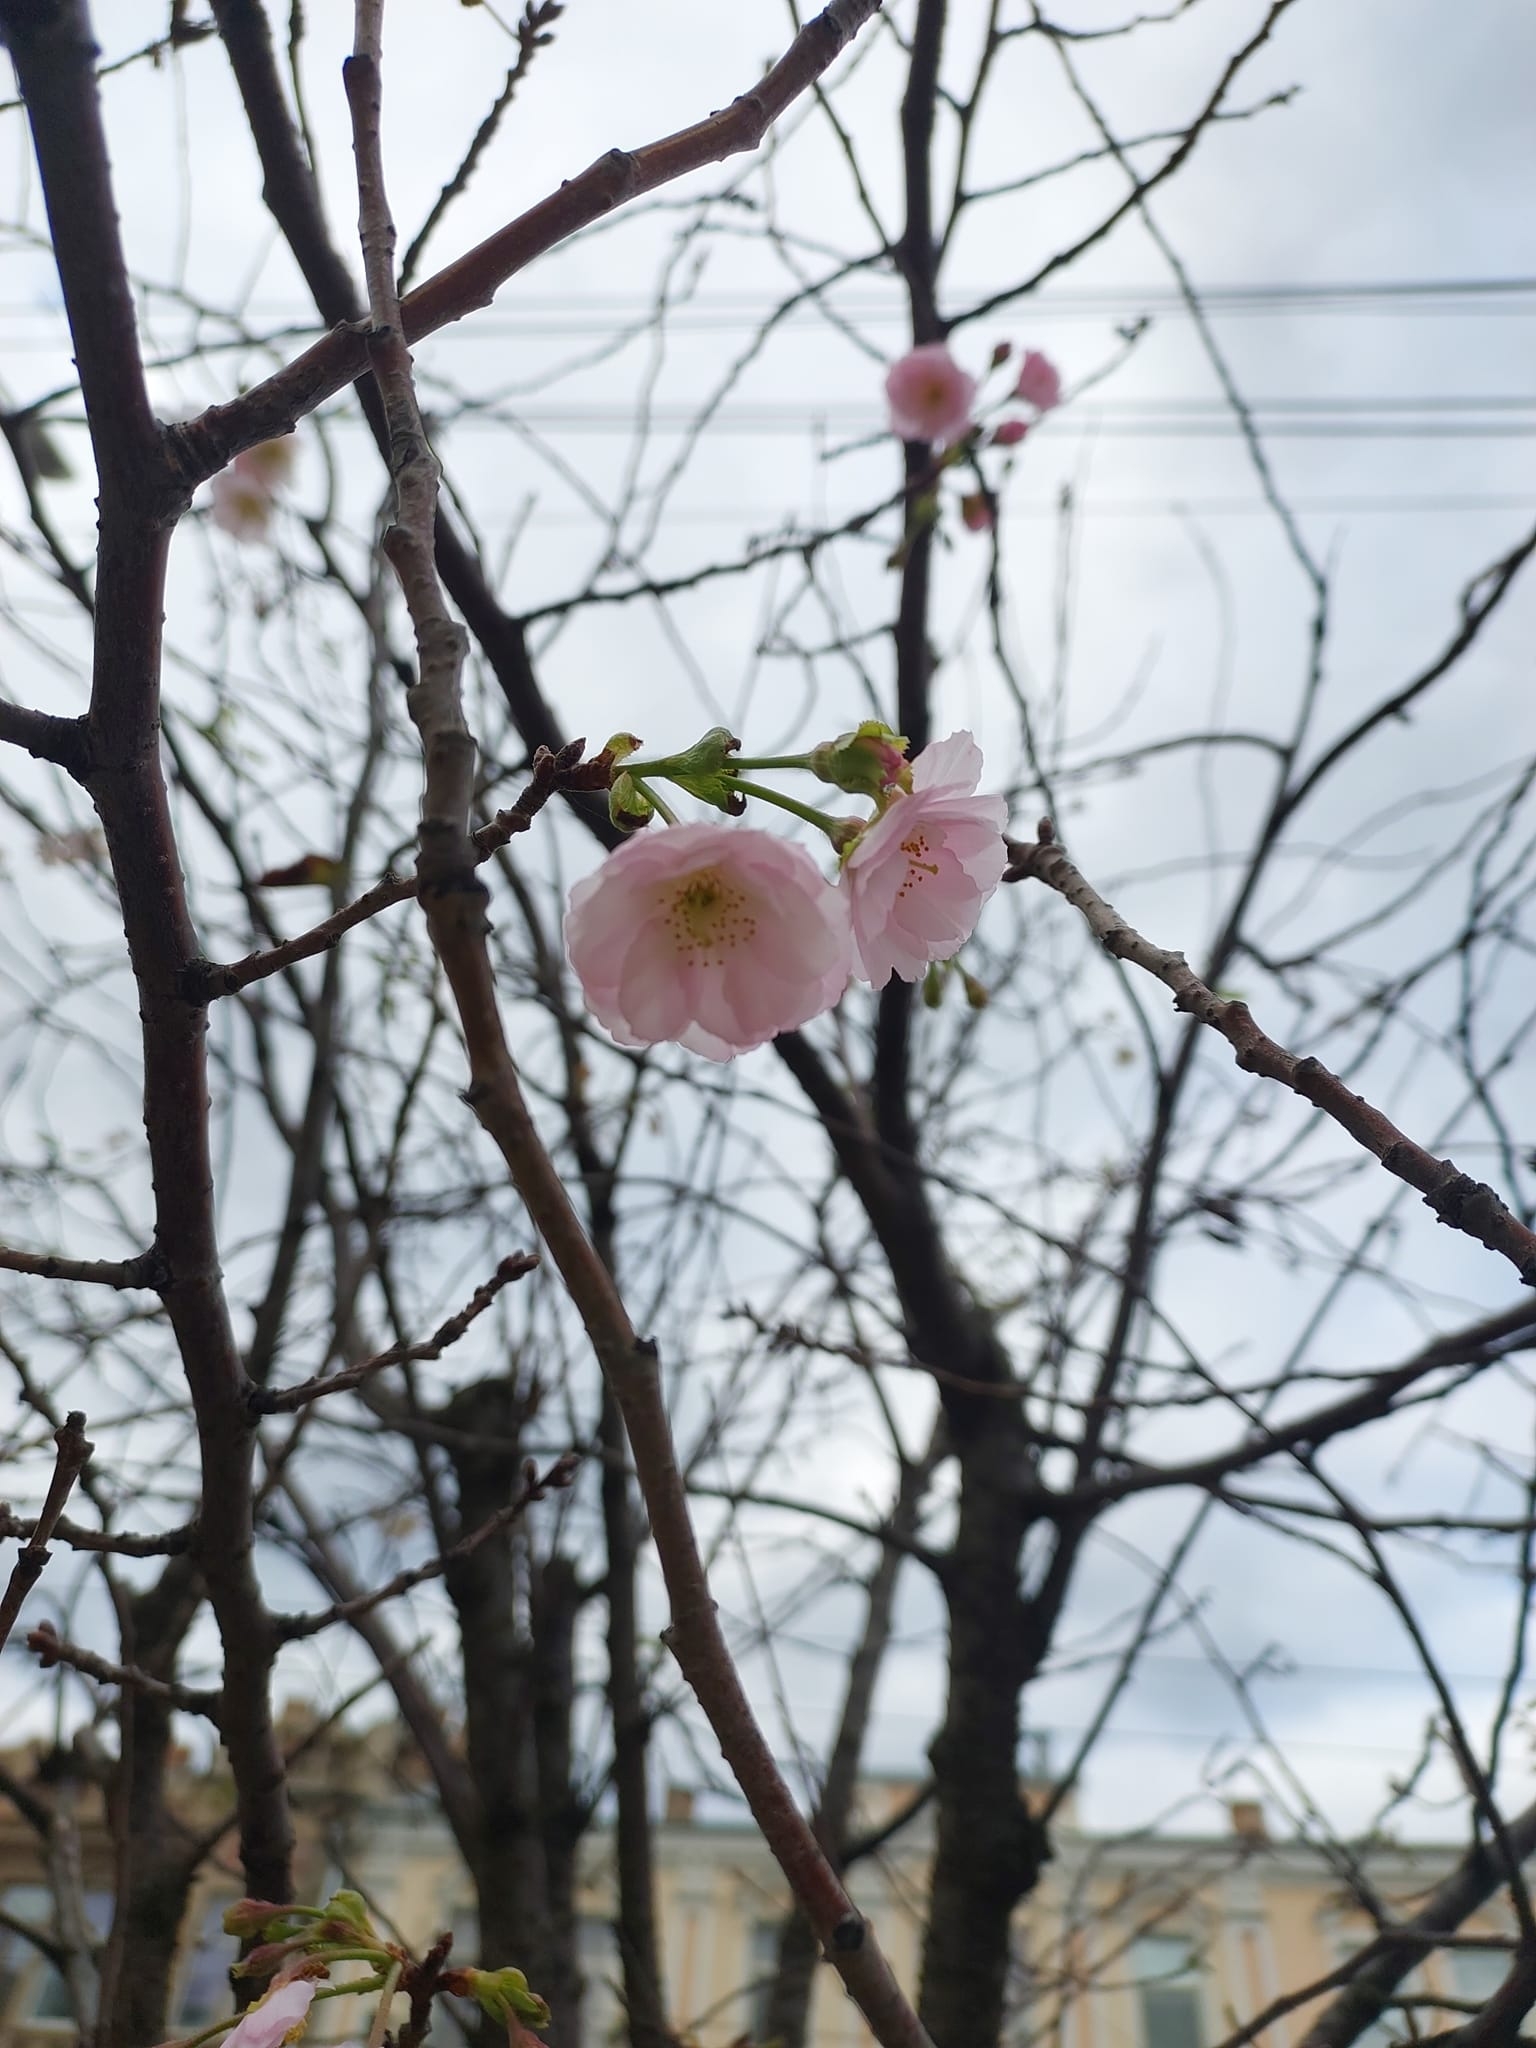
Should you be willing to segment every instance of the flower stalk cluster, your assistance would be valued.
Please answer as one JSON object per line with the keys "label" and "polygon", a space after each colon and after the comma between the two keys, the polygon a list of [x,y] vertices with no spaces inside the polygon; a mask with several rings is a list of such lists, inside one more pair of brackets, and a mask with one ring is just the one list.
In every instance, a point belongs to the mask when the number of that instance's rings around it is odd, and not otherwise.
{"label": "flower stalk cluster", "polygon": [[[525,2026],[544,2027],[551,2017],[547,2002],[530,1991],[524,1973],[512,1967],[493,1971],[442,1966],[451,1941],[444,1936],[421,1965],[405,1949],[377,1933],[360,1894],[340,1889],[321,1907],[245,1898],[224,1913],[224,1930],[250,1944],[231,1972],[237,1978],[269,1979],[261,1996],[246,2009],[163,2048],[199,2048],[222,2039],[223,2048],[283,2048],[305,2036],[316,2001],[348,1996],[379,1996],[369,2036],[370,2043],[383,2039],[390,2005],[398,1990],[418,1998],[445,1994],[474,2000],[488,2016],[504,2025],[512,2048],[532,2040]],[[334,1965],[368,1965],[364,1972],[337,1983],[326,1982]]]}

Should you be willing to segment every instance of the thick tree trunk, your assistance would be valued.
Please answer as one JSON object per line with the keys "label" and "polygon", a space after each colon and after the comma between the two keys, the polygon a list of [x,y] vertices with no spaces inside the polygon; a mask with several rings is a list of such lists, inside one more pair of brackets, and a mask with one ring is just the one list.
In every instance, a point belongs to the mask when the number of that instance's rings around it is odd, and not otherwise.
{"label": "thick tree trunk", "polygon": [[1000,2037],[1009,1960],[1011,1919],[1020,1900],[1033,1888],[1048,1850],[1022,1796],[1018,1775],[1021,1690],[1035,1670],[1036,1651],[1018,1595],[1018,1568],[1028,1522],[1024,1498],[1030,1472],[1027,1436],[1016,1403],[992,1403],[990,1420],[960,1446],[960,1495],[956,1537],[944,1571],[949,1613],[949,1688],[944,1722],[929,1751],[937,1790],[937,1835],[922,1967],[920,2014],[939,2048],[990,2048]]}
{"label": "thick tree trunk", "polygon": [[654,1861],[647,1764],[650,1728],[637,1662],[636,1575],[637,1530],[627,1473],[628,1446],[617,1404],[605,1388],[601,1425],[605,1459],[602,1482],[602,1503],[607,1554],[608,1654],[608,1695],[613,1734],[618,1908],[616,1928],[631,2048],[669,2048],[674,2038],[667,2024],[654,1900]]}
{"label": "thick tree trunk", "polygon": [[[579,2048],[579,1977],[574,1956],[574,1902],[552,1899],[545,1824],[546,1806],[563,1798],[539,1780],[533,1645],[517,1619],[522,1610],[514,1535],[502,1530],[450,1565],[444,1580],[459,1623],[465,1693],[466,1755],[480,1810],[471,1863],[480,1919],[480,1962],[488,1968],[514,1964],[552,2005],[549,2048]],[[525,1408],[507,1380],[487,1380],[462,1389],[441,1413],[454,1438],[448,1449],[458,1483],[460,1527],[467,1534],[507,1505],[521,1481],[520,1433]],[[543,1735],[546,1753],[550,1746],[549,1701],[545,1698]]]}
{"label": "thick tree trunk", "polygon": [[540,1826],[544,1849],[548,1943],[547,1980],[537,1986],[560,2019],[546,2038],[577,2045],[581,2040],[582,1981],[579,1967],[575,1900],[577,1847],[588,1820],[585,1805],[576,1795],[572,1774],[572,1718],[575,1690],[574,1625],[584,1596],[574,1562],[557,1552],[534,1570],[531,1605],[532,1626],[533,1736]]}
{"label": "thick tree trunk", "polygon": [[[141,2048],[170,2034],[169,2008],[179,1944],[197,1864],[167,1803],[167,1776],[172,1747],[172,1716],[164,1702],[130,1688],[120,1698],[121,1759],[109,1799],[109,1821],[117,1855],[115,1915],[105,1951],[95,2048]],[[124,1659],[158,1678],[173,1679],[180,1646],[202,1599],[196,1572],[185,1557],[168,1562],[156,1584],[126,1604],[122,1648]]]}

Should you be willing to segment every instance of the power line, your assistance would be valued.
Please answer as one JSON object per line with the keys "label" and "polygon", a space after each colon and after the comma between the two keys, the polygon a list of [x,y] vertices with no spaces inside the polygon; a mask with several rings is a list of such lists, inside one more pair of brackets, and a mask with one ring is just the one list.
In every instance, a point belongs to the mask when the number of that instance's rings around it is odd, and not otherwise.
{"label": "power line", "polygon": [[[1486,316],[1509,313],[1526,317],[1536,312],[1536,277],[1488,277],[1459,279],[1299,281],[1213,285],[1195,294],[1203,309],[1224,314],[1377,313],[1398,317],[1415,311]],[[517,294],[501,306],[439,332],[433,339],[516,334],[585,335],[647,318],[656,310],[653,296],[643,293],[574,293]],[[1020,302],[1031,320],[1188,314],[1183,294],[1167,286],[1148,284],[1046,291]],[[720,290],[668,308],[667,319],[672,328],[754,328],[784,303],[757,292]],[[858,285],[850,290],[828,286],[840,316],[874,324],[904,325],[907,315],[895,291],[877,298]],[[297,300],[248,302],[238,317],[252,328],[263,321],[297,323],[307,331],[321,331],[311,307]],[[62,307],[0,301],[0,319],[62,321]],[[948,301],[956,309],[990,294],[993,285],[951,288]],[[789,320],[820,318],[816,301],[809,298],[783,316]],[[226,316],[209,307],[204,316],[221,322]]]}
{"label": "power line", "polygon": [[[1301,515],[1350,514],[1387,516],[1505,512],[1536,513],[1536,489],[1522,494],[1404,495],[1369,495],[1297,498],[1288,501],[1293,512]],[[1180,496],[1122,500],[1088,497],[1073,501],[1075,518],[1166,518],[1185,514],[1201,517],[1273,517],[1272,507],[1260,497],[1190,498]],[[754,505],[698,505],[670,507],[665,518],[668,528],[749,524],[771,537],[763,522],[773,516],[761,501]],[[539,508],[535,516],[539,528],[602,526],[605,522],[591,512]],[[1056,499],[1009,500],[1009,519],[1057,520],[1062,508]],[[834,528],[855,515],[857,507],[819,511],[817,521]],[[503,509],[490,518],[511,516]],[[784,519],[797,517],[786,510]]]}
{"label": "power line", "polygon": [[[1536,312],[1536,278],[1216,286],[1195,293],[1203,310],[1224,316],[1365,315],[1464,317],[1528,317]],[[482,334],[581,338],[647,319],[654,311],[654,300],[636,295],[573,295],[566,297],[518,297],[515,306],[483,315],[473,330]],[[1021,301],[1019,312],[1031,323],[1079,320],[1190,317],[1185,296],[1169,287],[1148,285],[1042,293]],[[754,294],[720,292],[668,308],[666,319],[670,331],[753,331],[783,304]],[[827,293],[839,316],[859,325],[905,328],[909,315],[897,298]],[[781,324],[821,320],[818,302],[808,299],[781,317]],[[949,291],[947,303],[956,310],[989,296],[989,287]],[[471,338],[452,327],[436,338]]]}
{"label": "power line", "polygon": [[[1249,401],[1248,413],[1268,438],[1322,440],[1524,439],[1536,435],[1536,399],[1498,397],[1486,408],[1480,400],[1447,401],[1421,408],[1414,400]],[[1218,400],[1193,399],[1178,401],[1133,401],[1074,408],[1050,420],[1051,437],[1126,439],[1226,439],[1240,434],[1240,424]],[[642,424],[650,433],[676,435],[694,430],[700,420],[696,404],[654,403],[641,412],[630,402],[595,403],[511,407],[494,412],[472,409],[453,417],[454,430],[504,430],[511,422],[537,431],[583,434],[632,433]],[[862,403],[836,401],[819,405],[791,402],[722,407],[706,424],[710,438],[780,436],[793,433],[829,432],[848,439],[884,438],[888,430],[882,415]]]}
{"label": "power line", "polygon": [[[1255,1678],[1278,1679],[1316,1675],[1334,1677],[1380,1679],[1428,1683],[1423,1667],[1287,1659],[1273,1667],[1261,1666],[1252,1673]],[[1199,1668],[1221,1678],[1221,1672],[1206,1657],[1172,1652],[1155,1652],[1142,1655],[1137,1661],[1137,1666]],[[1507,1678],[1507,1671],[1455,1671],[1441,1668],[1440,1676],[1451,1684],[1501,1686]]]}

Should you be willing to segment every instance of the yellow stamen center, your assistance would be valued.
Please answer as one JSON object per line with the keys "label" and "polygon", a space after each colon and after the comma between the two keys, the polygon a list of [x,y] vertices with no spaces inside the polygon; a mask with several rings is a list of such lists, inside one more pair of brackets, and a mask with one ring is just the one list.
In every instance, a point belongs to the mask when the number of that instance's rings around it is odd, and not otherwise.
{"label": "yellow stamen center", "polygon": [[940,871],[938,863],[921,858],[931,850],[925,833],[919,828],[901,842],[902,851],[907,855],[907,875],[898,889],[898,900],[920,885],[924,876],[937,877]]}
{"label": "yellow stamen center", "polygon": [[662,893],[665,920],[676,951],[685,965],[718,966],[756,937],[757,923],[747,893],[714,867],[702,869],[667,885]]}

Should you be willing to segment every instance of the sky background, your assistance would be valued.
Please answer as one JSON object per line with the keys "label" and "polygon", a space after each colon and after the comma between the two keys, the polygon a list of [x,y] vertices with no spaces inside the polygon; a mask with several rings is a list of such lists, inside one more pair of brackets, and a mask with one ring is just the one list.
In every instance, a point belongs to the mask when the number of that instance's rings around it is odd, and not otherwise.
{"label": "sky background", "polygon": [[[1489,0],[1454,23],[1428,0],[1299,0],[1233,90],[1233,107],[1288,102],[1214,127],[1152,212],[1194,282],[1302,531],[1336,576],[1323,736],[1423,664],[1451,633],[1461,586],[1513,546],[1536,513],[1536,227],[1532,215],[1536,19],[1519,0]],[[857,337],[808,309],[731,376],[796,267],[817,278],[869,240],[845,164],[814,109],[796,109],[772,171],[780,217],[800,239],[775,253],[752,224],[675,247],[681,204],[737,173],[707,173],[533,266],[483,314],[418,351],[425,400],[452,418],[441,447],[513,610],[578,592],[613,550],[640,550],[652,490],[688,455],[643,562],[649,574],[681,574],[793,522],[835,522],[893,488],[881,397],[884,364],[906,346],[902,291],[886,269],[860,271],[831,296]],[[1164,733],[1281,720],[1300,686],[1307,597],[1163,255],[1133,217],[1034,295],[957,331],[954,353],[979,374],[995,340],[1045,348],[1062,368],[1070,399],[1003,467],[1001,558],[1014,651],[1027,677],[1067,669],[1079,757]],[[1238,1666],[1277,1646],[1256,1693],[1306,1790],[1340,1827],[1358,1827],[1417,1747],[1433,1703],[1398,1625],[1354,1575],[1229,1517],[1209,1523],[1184,1577],[1205,1631]],[[311,316],[259,200],[259,169],[214,42],[111,77],[104,90],[126,235],[153,357],[231,336],[224,307],[260,336]],[[426,267],[446,261],[601,153],[678,129],[741,91],[790,33],[784,6],[574,0]],[[764,752],[867,714],[851,664],[831,664],[812,712],[795,665],[757,653],[773,575],[706,586],[671,611],[620,605],[534,630],[545,686],[568,730],[679,745],[722,719]],[[1518,592],[1456,682],[1371,752],[1367,773],[1319,799],[1305,837],[1321,849],[1380,813],[1353,864],[1308,867],[1304,846],[1265,910],[1266,941],[1281,947],[1366,908],[1426,843],[1422,792],[1482,777],[1532,749],[1531,589]],[[1202,796],[1182,767],[1077,783],[1062,821],[1082,868],[1161,942],[1197,950],[1220,891],[1208,850],[1239,843],[1261,793],[1256,765],[1230,757]],[[1189,1630],[1148,1659],[1089,1770],[1082,1809],[1094,1825],[1140,1825],[1191,1797],[1185,1820],[1249,1731]],[[409,240],[506,67],[509,44],[487,9],[397,0],[387,20],[386,124],[395,214]],[[1073,46],[1084,80],[1121,135],[1161,134],[1188,118],[1260,12],[1235,0],[1208,0],[1130,38]],[[22,121],[0,115],[0,377],[13,403],[66,386],[69,369]],[[949,257],[941,304],[951,317],[1025,278],[1114,204],[1124,173],[1105,162],[975,211]],[[976,630],[989,550],[951,522],[941,561],[939,727],[973,726],[1001,783],[1018,777],[1015,721]],[[1491,1567],[1409,1553],[1404,1570],[1474,1723],[1493,1699],[1518,1610],[1502,1549]],[[972,176],[1002,182],[1073,157],[1096,141],[1051,52],[1030,37],[1007,54]],[[942,1695],[939,1605],[911,1572],[870,1751],[877,1768],[916,1771]],[[1199,1502],[1179,1495],[1121,1509],[1090,1545],[1062,1655],[1093,1645]],[[176,543],[170,639],[254,663],[254,629],[211,616],[273,582],[195,517]],[[1257,1372],[1269,1341],[1295,1322],[1282,1267],[1252,1279],[1209,1248],[1178,1267],[1192,1329]],[[1336,1471],[1402,1507],[1459,1495],[1469,1467],[1456,1441],[1410,1417],[1339,1455]],[[34,641],[8,640],[0,688],[58,711],[79,705],[80,665],[66,606],[7,560],[0,581]],[[835,1591],[777,1630],[778,1672],[802,1739],[825,1737],[854,1604]],[[899,52],[877,32],[838,96],[879,211],[897,225]],[[336,406],[325,437],[301,432],[290,518],[333,491],[359,544],[371,530],[381,479],[358,421]],[[305,77],[333,223],[354,214],[340,67],[351,10],[314,7]],[[1514,1296],[1484,1255],[1406,1209],[1412,1269],[1442,1323]],[[219,346],[155,370],[155,398],[168,418],[231,395],[299,344]],[[829,1444],[807,1428],[784,1462],[797,1490],[827,1486],[878,1509],[886,1466],[855,1433]],[[1500,1373],[1464,1398],[1455,1423],[1529,1461],[1527,1405]],[[1396,1358],[1420,1325],[1370,1299],[1331,1326],[1332,1361]],[[1105,1679],[1090,1667],[1042,1682],[1029,1721],[1067,1751]],[[68,391],[49,413],[82,478],[55,494],[60,531],[83,553],[94,516]],[[873,625],[889,605],[888,540],[848,551],[848,608]],[[750,1575],[768,1612],[798,1583],[804,1553],[762,1525]],[[159,34],[163,9],[124,2],[97,12],[108,62]],[[1443,1078],[1402,1067],[1396,1101],[1417,1136],[1448,1111]],[[1062,492],[1076,504],[1069,646],[1058,647]],[[293,853],[294,813],[252,821],[252,844],[274,863]],[[70,876],[28,871],[38,927],[63,913]],[[299,1684],[327,1657],[339,1688],[366,1668],[348,1643],[294,1661]],[[753,1595],[728,1551],[720,1591],[732,1621],[750,1629]],[[666,262],[677,307],[659,355],[646,318]],[[683,436],[701,395],[729,385],[710,433],[692,450]],[[983,16],[977,0],[953,8],[956,78]],[[630,480],[636,508],[617,538],[592,512]],[[1082,30],[1121,20],[1119,9],[1062,0],[1059,19]],[[1509,1762],[1509,1796],[1531,1796],[1527,1733]],[[1415,1832],[1457,1827],[1450,1805],[1414,1809]],[[225,1219],[236,1238],[261,1207],[232,1193]],[[772,1723],[775,1690],[760,1659],[753,1678]],[[1521,1010],[1519,990],[1494,992],[1494,1017]],[[563,839],[568,874],[594,856]],[[1490,1512],[1518,1497],[1488,1483]]]}

